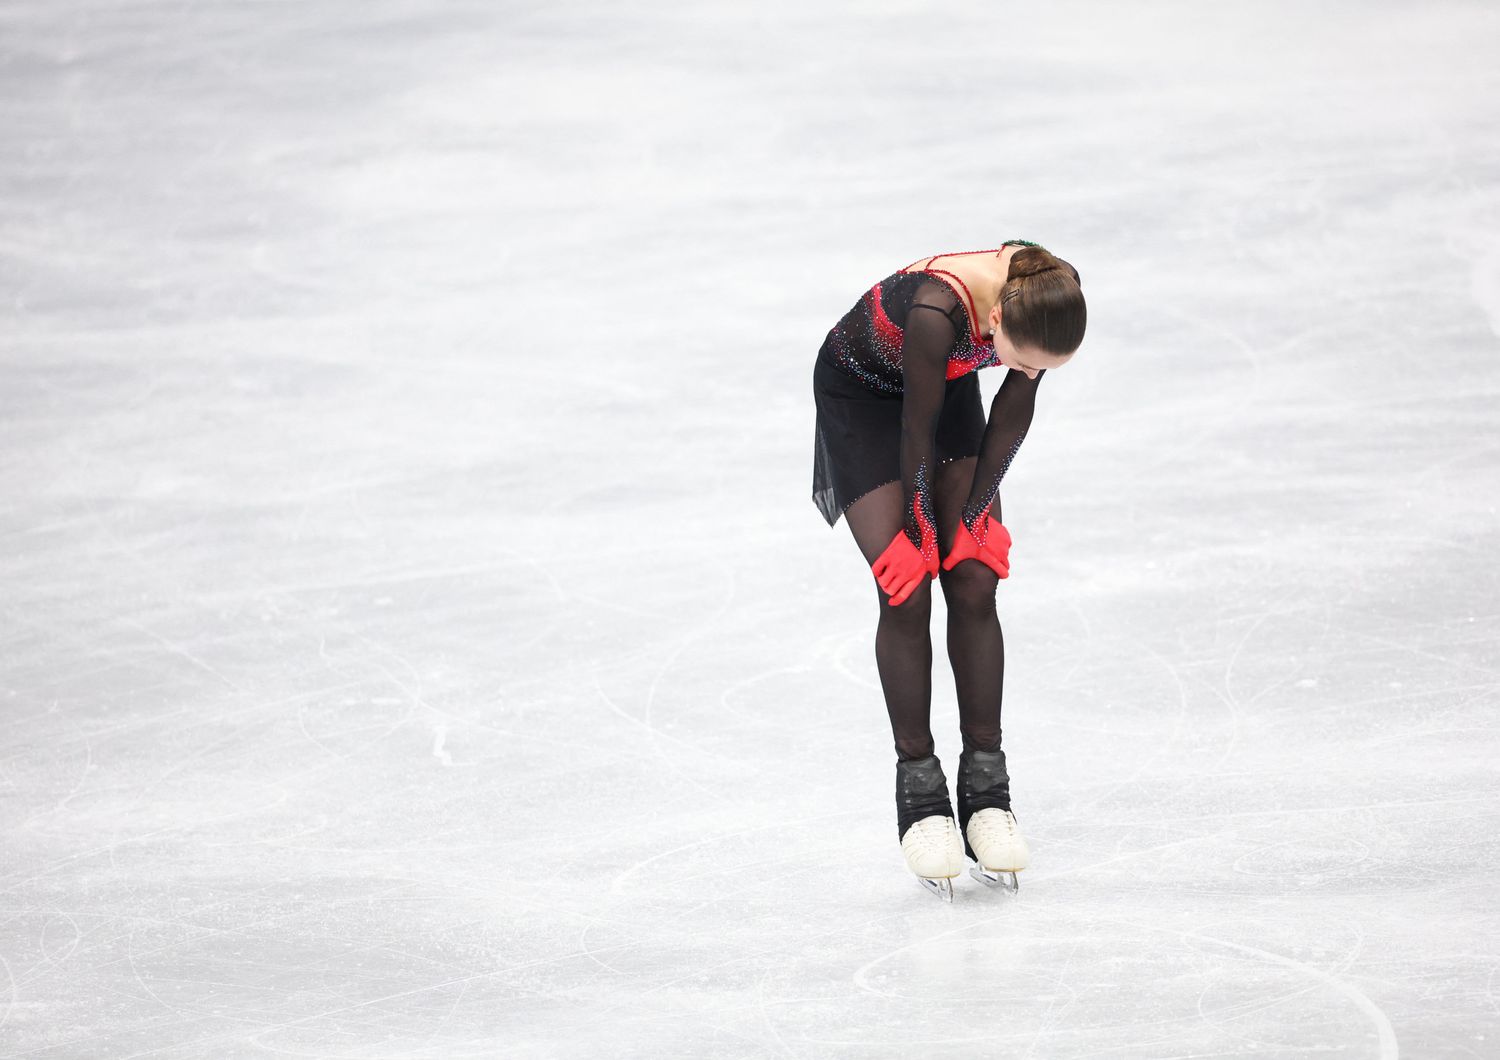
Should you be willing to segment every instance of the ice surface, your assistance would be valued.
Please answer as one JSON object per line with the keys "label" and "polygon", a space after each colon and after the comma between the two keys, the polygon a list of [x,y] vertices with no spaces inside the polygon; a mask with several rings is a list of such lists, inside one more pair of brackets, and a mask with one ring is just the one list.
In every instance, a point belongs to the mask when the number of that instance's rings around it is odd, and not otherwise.
{"label": "ice surface", "polygon": [[[1487,3],[613,4],[123,2],[9,0],[0,24],[0,1057],[1093,1057],[1500,1056],[1497,794],[1500,593],[1500,13]],[[868,284],[919,255],[1039,240],[1078,265],[1091,303],[1086,347],[1042,386],[1038,419],[1005,484],[1014,573],[999,591],[1008,651],[1005,729],[1018,816],[1034,855],[1014,902],[961,878],[952,907],[926,896],[901,862],[894,826],[894,757],[872,656],[876,595],[844,525],[828,531],[811,502],[812,362],[823,333]],[[933,729],[946,762],[960,750],[950,674],[937,667]]]}

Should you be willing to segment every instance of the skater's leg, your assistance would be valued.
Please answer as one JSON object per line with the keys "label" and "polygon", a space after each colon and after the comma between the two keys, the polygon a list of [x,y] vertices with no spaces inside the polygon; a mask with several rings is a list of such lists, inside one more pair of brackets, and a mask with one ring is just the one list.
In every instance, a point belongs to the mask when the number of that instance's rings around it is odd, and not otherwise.
{"label": "skater's leg", "polygon": [[[902,604],[894,607],[871,575],[879,599],[879,617],[876,634],[876,661],[899,760],[921,759],[933,755],[935,746],[930,728],[932,650],[930,627],[931,603],[930,582],[924,581]],[[894,481],[864,495],[845,511],[845,517],[866,563],[873,564],[902,527],[902,486]]]}
{"label": "skater's leg", "polygon": [[[947,649],[955,680],[964,750],[998,751],[1001,740],[1001,707],[1004,672],[1004,642],[996,608],[997,575],[985,564],[972,559],[938,575],[947,608]],[[934,489],[934,505],[944,550],[950,545],[959,526],[960,511],[967,498],[977,460],[971,458],[942,465]]]}
{"label": "skater's leg", "polygon": [[[896,794],[898,835],[907,865],[924,886],[947,901],[952,901],[952,879],[963,869],[963,842],[956,825],[946,777],[936,755],[930,724],[932,647],[930,634],[931,584],[925,579],[900,606],[890,606],[890,597],[876,586],[880,609],[876,638],[877,663],[897,751]],[[902,527],[902,487],[898,481],[869,492],[845,511],[846,520],[867,563],[873,564]]]}
{"label": "skater's leg", "polygon": [[[1010,809],[1009,777],[1001,744],[1001,705],[1004,671],[1004,644],[996,607],[997,575],[982,562],[967,561],[939,575],[948,613],[948,651],[957,690],[963,746],[957,778],[958,820],[966,853],[977,862],[970,873],[987,884],[1017,891],[1016,872],[1027,867],[1028,851]],[[934,507],[946,548],[960,526],[960,510],[969,493],[975,461],[965,460],[943,466],[934,489]]]}

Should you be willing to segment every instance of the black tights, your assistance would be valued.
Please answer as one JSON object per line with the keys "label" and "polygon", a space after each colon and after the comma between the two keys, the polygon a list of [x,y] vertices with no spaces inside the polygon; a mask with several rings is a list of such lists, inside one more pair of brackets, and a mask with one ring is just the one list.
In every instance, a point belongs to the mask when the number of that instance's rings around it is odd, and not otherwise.
{"label": "black tights", "polygon": [[[954,675],[964,750],[998,751],[1001,741],[1001,709],[1004,669],[1004,641],[994,602],[999,578],[978,560],[968,560],[938,576],[947,608],[947,652]],[[930,727],[932,648],[930,632],[933,582],[925,582],[901,606],[891,607],[888,596],[879,590],[880,614],[876,632],[876,660],[899,760],[921,759],[934,754],[935,746]],[[850,506],[844,513],[867,563],[873,563],[901,527],[901,483],[892,483],[877,489]],[[972,476],[974,460],[948,462],[940,468],[933,494],[943,548],[951,543]]]}

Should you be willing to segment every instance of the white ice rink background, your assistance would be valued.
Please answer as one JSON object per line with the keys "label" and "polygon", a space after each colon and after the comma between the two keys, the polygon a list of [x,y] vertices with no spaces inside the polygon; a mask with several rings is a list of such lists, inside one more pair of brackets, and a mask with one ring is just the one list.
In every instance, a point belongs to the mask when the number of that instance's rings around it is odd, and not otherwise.
{"label": "white ice rink background", "polygon": [[[1488,3],[500,3],[7,0],[0,14],[0,1050],[4,1058],[1070,1057],[1500,1057],[1496,703],[1500,693],[1500,10]],[[830,532],[810,501],[813,359],[824,332],[871,282],[917,257],[1015,239],[1039,240],[1079,267],[1091,317],[1084,349],[1041,387],[1037,420],[1004,486],[1014,568],[998,594],[1008,656],[1004,725],[1015,806],[1033,853],[1015,900],[960,877],[951,907],[921,892],[896,846],[891,739],[874,666],[875,590],[843,524]],[[960,743],[936,597],[934,733],[951,777]]]}

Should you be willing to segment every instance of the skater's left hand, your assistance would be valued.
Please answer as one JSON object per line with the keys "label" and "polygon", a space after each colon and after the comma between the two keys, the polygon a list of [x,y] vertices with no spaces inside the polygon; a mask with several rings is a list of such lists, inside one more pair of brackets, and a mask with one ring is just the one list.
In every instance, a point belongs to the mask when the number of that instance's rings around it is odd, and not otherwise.
{"label": "skater's left hand", "polygon": [[912,544],[904,531],[897,532],[892,541],[872,565],[872,570],[882,591],[886,593],[892,606],[899,606],[924,582],[936,577],[938,566],[936,542],[930,529],[924,537],[924,544],[928,546],[928,556]]}
{"label": "skater's left hand", "polygon": [[1008,578],[1009,570],[1008,552],[1012,542],[1009,530],[986,511],[983,516],[972,528],[961,520],[951,547],[941,569],[950,571],[965,559],[976,559],[985,564],[1002,579]]}

